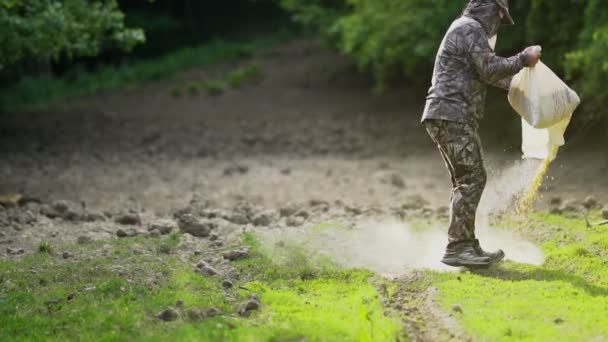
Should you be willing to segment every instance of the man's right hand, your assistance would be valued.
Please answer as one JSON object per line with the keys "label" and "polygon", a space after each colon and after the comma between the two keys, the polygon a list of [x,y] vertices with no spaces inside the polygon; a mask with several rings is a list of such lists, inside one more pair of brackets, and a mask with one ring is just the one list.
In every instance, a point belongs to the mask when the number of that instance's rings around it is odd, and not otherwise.
{"label": "man's right hand", "polygon": [[539,61],[541,57],[541,52],[538,46],[531,46],[527,48],[522,53],[526,55],[525,61],[526,59],[526,67],[534,67]]}

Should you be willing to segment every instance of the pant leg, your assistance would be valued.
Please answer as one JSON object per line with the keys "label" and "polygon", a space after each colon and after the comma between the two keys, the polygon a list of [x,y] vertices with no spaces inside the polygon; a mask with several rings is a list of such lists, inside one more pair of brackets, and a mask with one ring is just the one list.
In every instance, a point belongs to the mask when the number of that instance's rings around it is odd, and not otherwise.
{"label": "pant leg", "polygon": [[452,184],[450,219],[448,234],[449,240],[448,248],[463,243],[471,243],[475,241],[475,221],[476,213],[486,182],[487,176],[483,161],[483,153],[480,139],[475,127],[467,124],[438,120],[426,120],[425,125],[430,136],[436,143],[450,173]]}

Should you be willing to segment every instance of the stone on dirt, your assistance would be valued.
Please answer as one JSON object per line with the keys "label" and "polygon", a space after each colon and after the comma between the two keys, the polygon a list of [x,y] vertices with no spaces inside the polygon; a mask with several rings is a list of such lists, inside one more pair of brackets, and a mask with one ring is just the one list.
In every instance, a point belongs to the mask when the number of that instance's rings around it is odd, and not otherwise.
{"label": "stone on dirt", "polygon": [[68,259],[74,257],[74,254],[72,252],[68,251],[63,251],[62,255],[63,259]]}
{"label": "stone on dirt", "polygon": [[456,304],[452,305],[452,311],[459,313],[463,313],[463,311],[460,305]]}
{"label": "stone on dirt", "polygon": [[160,234],[165,235],[170,234],[176,227],[177,229],[177,224],[172,220],[157,220],[153,222],[151,222],[148,226],[148,231],[150,231],[157,230]]}
{"label": "stone on dirt", "polygon": [[180,217],[178,223],[179,228],[183,233],[187,233],[192,235],[196,237],[208,237],[211,231],[216,228],[215,224],[211,222],[207,222],[199,219],[190,214],[185,214]]}
{"label": "stone on dirt", "polygon": [[223,288],[228,289],[233,287],[233,283],[229,279],[225,279],[222,284]]}
{"label": "stone on dirt", "polygon": [[82,244],[84,244],[92,241],[92,237],[82,235],[77,238],[77,243]]}
{"label": "stone on dirt", "polygon": [[240,316],[247,317],[251,314],[252,311],[259,310],[261,307],[261,303],[260,298],[256,294],[252,294],[247,301],[244,302],[239,305],[237,311]]}
{"label": "stone on dirt", "polygon": [[231,165],[233,166],[226,167],[223,172],[224,175],[227,176],[237,175],[241,175],[245,174],[249,172],[249,166],[243,165]]}
{"label": "stone on dirt", "polygon": [[201,260],[196,266],[199,272],[200,273],[205,276],[217,276],[221,274],[221,273],[207,262],[208,261]]}
{"label": "stone on dirt", "polygon": [[598,202],[596,198],[593,196],[587,196],[582,203],[585,208],[589,210],[590,209],[596,208],[598,206]]}
{"label": "stone on dirt", "polygon": [[560,206],[562,203],[562,198],[560,197],[553,197],[549,200],[549,204],[552,206]]}
{"label": "stone on dirt", "polygon": [[279,213],[280,217],[289,217],[293,215],[298,211],[298,207],[294,204],[289,204],[279,209]]}
{"label": "stone on dirt", "polygon": [[82,220],[86,222],[91,222],[104,221],[106,220],[106,216],[103,213],[99,212],[87,212],[82,216]]}
{"label": "stone on dirt", "polygon": [[580,207],[579,203],[577,201],[573,200],[567,200],[560,208],[560,209],[562,212],[563,213],[575,213],[579,211]]}
{"label": "stone on dirt", "polygon": [[136,230],[132,228],[130,229],[119,229],[116,231],[116,235],[120,238],[133,237],[137,236],[138,234],[137,230]]}
{"label": "stone on dirt", "polygon": [[24,249],[23,248],[15,247],[7,247],[6,251],[8,255],[20,255],[25,253]]}
{"label": "stone on dirt", "polygon": [[236,212],[238,213],[231,213],[233,214],[227,216],[227,221],[228,221],[235,224],[241,225],[245,225],[249,223],[249,220],[246,215]]}
{"label": "stone on dirt", "polygon": [[165,321],[173,321],[177,320],[180,316],[178,312],[173,308],[170,307],[158,313],[156,317],[160,320]]}
{"label": "stone on dirt", "polygon": [[257,214],[253,217],[252,222],[255,226],[268,226],[273,222],[273,218],[274,214],[272,211],[265,211]]}
{"label": "stone on dirt", "polygon": [[396,173],[392,173],[390,177],[390,181],[392,185],[400,189],[404,189],[406,186],[406,184],[403,178],[400,174]]}
{"label": "stone on dirt", "polygon": [[297,216],[291,216],[286,219],[286,222],[287,226],[292,227],[298,227],[304,224],[305,220],[303,217]]}
{"label": "stone on dirt", "polygon": [[118,216],[115,218],[115,222],[122,225],[137,225],[141,224],[141,220],[138,214],[132,213],[126,213],[128,214],[123,214]]}
{"label": "stone on dirt", "polygon": [[242,247],[239,249],[223,253],[223,257],[226,259],[232,261],[249,258],[249,249],[246,247]]}

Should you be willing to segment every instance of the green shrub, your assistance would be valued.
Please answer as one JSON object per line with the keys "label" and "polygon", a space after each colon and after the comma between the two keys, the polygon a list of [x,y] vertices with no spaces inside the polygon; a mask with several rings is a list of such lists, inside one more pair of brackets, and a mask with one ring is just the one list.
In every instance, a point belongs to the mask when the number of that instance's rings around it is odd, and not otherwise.
{"label": "green shrub", "polygon": [[202,88],[206,90],[208,94],[216,96],[220,95],[224,93],[227,87],[225,82],[220,80],[205,80],[202,84]]}
{"label": "green shrub", "polygon": [[231,72],[228,76],[227,80],[228,84],[232,87],[238,88],[246,83],[256,83],[262,80],[263,74],[261,68],[257,65],[252,64],[248,66],[241,68]]}

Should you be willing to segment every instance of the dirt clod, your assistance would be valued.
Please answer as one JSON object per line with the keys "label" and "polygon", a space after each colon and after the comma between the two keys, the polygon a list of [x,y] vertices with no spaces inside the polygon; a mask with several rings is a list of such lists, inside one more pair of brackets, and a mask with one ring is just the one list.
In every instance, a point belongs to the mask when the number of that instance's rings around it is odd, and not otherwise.
{"label": "dirt clod", "polygon": [[75,257],[74,256],[74,254],[72,252],[68,251],[63,251],[62,255],[63,259],[67,259]]}
{"label": "dirt clod", "polygon": [[456,304],[452,305],[452,311],[459,313],[463,313],[463,311],[460,305]]}
{"label": "dirt clod", "polygon": [[396,173],[392,173],[394,174],[391,174],[390,179],[391,184],[397,188],[402,189],[406,188],[406,184],[403,178],[400,174]]}
{"label": "dirt clod", "polygon": [[208,237],[211,231],[216,226],[211,222],[207,222],[202,220],[195,217],[191,214],[185,214],[180,217],[178,223],[179,228],[183,233],[187,233],[197,237]]}
{"label": "dirt clod", "polygon": [[602,216],[604,219],[608,219],[608,206],[607,206],[603,208],[602,212]]}
{"label": "dirt clod", "polygon": [[260,298],[256,294],[252,294],[247,301],[244,302],[240,304],[237,310],[237,311],[240,316],[247,317],[251,314],[252,311],[259,310],[261,307],[261,303]]}
{"label": "dirt clod", "polygon": [[123,214],[118,216],[115,218],[115,222],[122,225],[139,225],[141,224],[141,220],[138,214],[130,213],[126,213],[128,214]]}
{"label": "dirt clod", "polygon": [[228,260],[232,261],[249,258],[249,249],[246,247],[241,247],[240,249],[227,252],[223,254],[223,257]]}
{"label": "dirt clod", "polygon": [[595,208],[598,206],[598,202],[597,199],[593,196],[587,196],[582,203],[582,204],[587,210]]}
{"label": "dirt clod", "polygon": [[293,217],[288,217],[286,220],[286,225],[290,227],[298,227],[304,224],[305,220],[303,217],[297,216],[291,216]]}
{"label": "dirt clod", "polygon": [[131,228],[129,229],[119,229],[116,231],[116,235],[120,238],[133,237],[137,236],[138,234],[137,230]]}
{"label": "dirt clod", "polygon": [[271,211],[265,211],[257,214],[253,217],[252,222],[254,225],[258,226],[262,226],[266,227],[270,225],[273,221],[273,212]]}
{"label": "dirt clod", "polygon": [[298,211],[298,207],[294,204],[288,204],[288,205],[281,207],[279,210],[280,217],[289,217],[293,215]]}
{"label": "dirt clod", "polygon": [[164,219],[166,220],[157,220],[153,222],[151,222],[148,226],[148,231],[150,231],[157,230],[160,234],[165,235],[170,234],[173,230],[177,228],[177,224],[172,220]]}
{"label": "dirt clod", "polygon": [[77,242],[80,244],[84,244],[92,241],[92,238],[88,236],[82,235],[77,238]]}
{"label": "dirt clod", "polygon": [[178,311],[173,308],[170,307],[158,313],[156,317],[160,320],[165,321],[173,321],[177,320],[180,316],[178,312]]}
{"label": "dirt clod", "polygon": [[25,253],[24,249],[23,248],[15,247],[7,247],[7,249],[6,250],[8,255],[21,255]]}
{"label": "dirt clod", "polygon": [[210,265],[207,261],[203,260],[202,260],[196,265],[198,270],[202,275],[207,276],[217,276],[221,274],[217,269]]}

